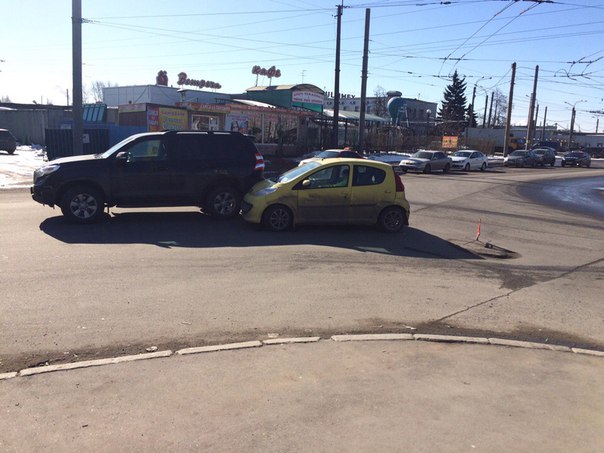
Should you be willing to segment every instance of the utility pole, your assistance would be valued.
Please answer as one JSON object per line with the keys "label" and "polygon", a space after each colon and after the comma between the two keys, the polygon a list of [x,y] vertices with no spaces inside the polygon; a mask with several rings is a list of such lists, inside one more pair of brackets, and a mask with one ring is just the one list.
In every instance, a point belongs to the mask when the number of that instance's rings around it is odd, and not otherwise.
{"label": "utility pole", "polygon": [[484,129],[487,116],[487,112],[489,97],[487,93],[485,100],[485,103],[483,119],[482,128]]}
{"label": "utility pole", "polygon": [[334,95],[334,109],[332,139],[332,143],[335,148],[338,148],[339,134],[339,97],[340,99],[339,86],[340,60],[341,23],[341,20],[343,8],[343,0],[341,4],[337,6],[337,28],[336,45],[335,68]]}
{"label": "utility pole", "polygon": [[468,120],[465,131],[465,143],[463,143],[467,146],[468,137],[469,129],[472,125],[473,123],[474,109],[474,105],[476,93],[476,83],[473,88],[472,101],[469,107],[468,112]]}
{"label": "utility pole", "polygon": [[72,0],[72,47],[73,93],[73,104],[72,108],[73,120],[72,137],[73,135],[73,155],[79,155],[83,154],[83,128],[82,85],[82,34],[81,27],[82,23],[81,4],[81,0]]}
{"label": "utility pole", "polygon": [[533,121],[532,132],[531,137],[531,141],[535,140],[534,139],[535,134],[538,122],[539,106],[539,104],[536,104],[535,111],[535,115]]}
{"label": "utility pole", "polygon": [[569,151],[572,150],[572,146],[573,132],[575,120],[576,112],[575,106],[573,105],[571,113],[571,118],[569,136],[568,147]]}
{"label": "utility pole", "polygon": [[363,56],[362,71],[361,97],[360,116],[359,120],[358,147],[359,151],[365,151],[364,134],[365,128],[366,96],[368,72],[368,53],[369,41],[370,19],[370,9],[366,9],[365,22],[365,30]]}
{"label": "utility pole", "polygon": [[529,149],[529,145],[532,140],[534,133],[534,125],[533,121],[535,105],[537,84],[538,78],[539,66],[537,65],[535,69],[535,73],[534,80],[533,89],[530,100],[527,129],[526,145],[526,149]]}
{"label": "utility pole", "polygon": [[545,139],[546,120],[547,118],[547,106],[546,106],[544,111],[544,115],[543,124],[541,135],[541,141],[544,141]]}
{"label": "utility pole", "polygon": [[489,112],[487,127],[489,128],[489,127],[493,126],[491,122],[492,113],[493,107],[494,96],[494,92],[492,92],[490,105]]}
{"label": "utility pole", "polygon": [[515,61],[512,65],[512,72],[508,105],[508,109],[506,119],[505,131],[504,146],[503,152],[504,157],[507,156],[508,150],[509,139],[512,110],[513,102],[513,93],[515,81],[516,67]]}

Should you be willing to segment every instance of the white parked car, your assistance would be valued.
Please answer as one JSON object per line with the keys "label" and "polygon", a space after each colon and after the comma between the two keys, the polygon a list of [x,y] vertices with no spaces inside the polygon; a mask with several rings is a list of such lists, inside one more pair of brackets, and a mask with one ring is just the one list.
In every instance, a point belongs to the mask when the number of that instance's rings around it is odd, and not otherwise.
{"label": "white parked car", "polygon": [[304,159],[299,162],[298,166],[301,166],[307,163],[315,161],[322,161],[323,159],[338,158],[355,158],[364,159],[364,157],[355,151],[346,149],[328,149],[312,156]]}
{"label": "white parked car", "polygon": [[452,170],[459,170],[466,171],[479,170],[484,171],[488,166],[488,157],[479,151],[473,150],[459,150],[451,156],[452,162]]}

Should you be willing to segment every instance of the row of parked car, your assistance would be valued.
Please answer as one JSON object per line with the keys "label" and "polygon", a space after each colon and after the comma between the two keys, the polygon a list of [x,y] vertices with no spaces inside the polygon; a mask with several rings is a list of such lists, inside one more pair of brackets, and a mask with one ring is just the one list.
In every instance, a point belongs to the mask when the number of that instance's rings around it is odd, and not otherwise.
{"label": "row of parked car", "polygon": [[[405,174],[408,171],[417,171],[425,173],[430,173],[433,171],[442,171],[446,173],[451,170],[457,170],[468,171],[477,170],[484,171],[488,166],[488,157],[481,152],[473,150],[461,150],[456,152],[450,156],[441,151],[421,150],[411,155],[406,157],[398,162],[388,161],[392,164],[396,164]],[[345,149],[343,150],[332,149],[319,152],[314,154],[301,160],[298,166],[300,166],[312,161],[318,161],[329,158],[356,158],[365,159],[365,157],[354,151]],[[379,160],[380,156],[369,156],[368,159],[374,160]]]}
{"label": "row of parked car", "polygon": [[[459,150],[450,155],[442,151],[420,150],[415,153],[402,159],[398,165],[404,174],[409,171],[428,173],[438,170],[446,173],[451,170],[470,171],[476,170],[485,171],[489,166],[489,158],[481,152],[476,150]],[[555,150],[551,148],[538,148],[530,150],[517,150],[504,157],[503,165],[509,167],[520,167],[555,166],[557,157]],[[561,166],[591,167],[591,157],[588,153],[581,151],[572,151],[561,156]]]}
{"label": "row of parked car", "polygon": [[[504,165],[518,167],[532,167],[549,165],[553,167],[556,162],[556,153],[554,149],[548,148],[539,148],[531,150],[516,150],[504,158]],[[566,166],[591,167],[591,155],[582,151],[572,151],[565,154],[561,157],[561,166]]]}

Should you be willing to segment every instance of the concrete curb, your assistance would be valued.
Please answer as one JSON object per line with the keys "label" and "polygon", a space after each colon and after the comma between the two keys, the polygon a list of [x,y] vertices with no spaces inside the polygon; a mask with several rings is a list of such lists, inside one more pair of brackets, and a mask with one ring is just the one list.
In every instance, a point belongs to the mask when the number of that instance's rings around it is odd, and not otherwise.
{"label": "concrete curb", "polygon": [[[58,371],[62,371],[151,359],[160,358],[166,358],[171,356],[236,350],[241,349],[256,348],[264,346],[294,344],[303,344],[320,342],[321,336],[309,337],[276,338],[259,341],[257,340],[244,342],[198,347],[185,348],[174,352],[169,350],[95,360],[27,368],[17,372],[0,373],[0,381]],[[384,334],[367,334],[333,335],[325,340],[337,342],[366,341],[423,341],[447,343],[456,343],[477,344],[551,351],[571,353],[596,357],[604,357],[604,351],[593,350],[541,343],[495,338],[489,338],[447,335],[396,333],[386,333]]]}
{"label": "concrete curb", "polygon": [[13,378],[17,376],[18,374],[18,372],[7,372],[9,373],[4,373],[0,374],[0,380],[4,380]]}
{"label": "concrete curb", "polygon": [[414,340],[413,334],[357,334],[355,335],[335,335],[331,336],[332,340],[337,342],[348,341],[381,341],[404,340]]}
{"label": "concrete curb", "polygon": [[305,343],[318,342],[322,338],[317,336],[318,337],[309,337],[287,338],[280,338],[264,340],[261,342],[265,345],[277,345],[284,344]]}
{"label": "concrete curb", "polygon": [[537,349],[552,350],[564,352],[571,352],[571,348],[563,346],[553,345],[548,344],[544,343],[540,343],[521,341],[502,339],[493,338],[489,338],[489,343],[495,345],[496,345],[525,348],[533,349]]}
{"label": "concrete curb", "polygon": [[428,341],[443,342],[447,342],[454,343],[452,342],[470,343],[485,344],[489,344],[489,340],[486,338],[475,337],[459,336],[440,335],[420,334],[414,334],[415,340]]}
{"label": "concrete curb", "polygon": [[260,347],[262,346],[262,342],[258,341],[248,341],[250,342],[233,343],[229,344],[198,347],[187,348],[176,351],[176,355],[184,355],[200,353],[214,352],[226,350],[243,349],[245,348]]}
{"label": "concrete curb", "polygon": [[121,363],[157,358],[168,357],[172,355],[172,351],[170,350],[156,352],[110,358],[78,362],[53,365],[31,368],[27,368],[18,372],[19,376],[28,376],[51,372],[58,371],[64,371],[74,369],[84,368]]}

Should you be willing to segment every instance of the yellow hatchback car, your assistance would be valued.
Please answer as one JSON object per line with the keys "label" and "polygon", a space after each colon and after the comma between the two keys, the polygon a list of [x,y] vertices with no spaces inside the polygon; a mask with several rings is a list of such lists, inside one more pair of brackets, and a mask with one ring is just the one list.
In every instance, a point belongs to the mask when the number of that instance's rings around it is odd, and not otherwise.
{"label": "yellow hatchback car", "polygon": [[350,223],[378,225],[382,229],[388,232],[399,232],[409,221],[410,207],[406,199],[404,185],[392,166],[376,161],[338,158],[312,162],[292,169],[281,175],[276,181],[265,180],[255,184],[242,200],[242,214],[244,219],[252,223],[261,224],[274,231],[283,231],[299,224],[346,224]]}

